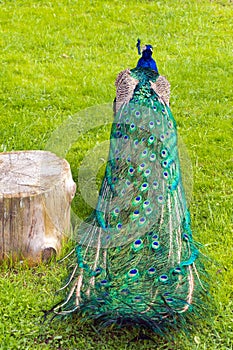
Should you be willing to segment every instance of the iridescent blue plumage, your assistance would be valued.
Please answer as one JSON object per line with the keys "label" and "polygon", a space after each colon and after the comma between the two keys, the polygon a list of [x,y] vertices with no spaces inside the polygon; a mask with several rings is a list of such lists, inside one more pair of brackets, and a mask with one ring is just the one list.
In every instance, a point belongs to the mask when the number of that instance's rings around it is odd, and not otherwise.
{"label": "iridescent blue plumage", "polygon": [[139,60],[137,64],[137,68],[149,68],[153,70],[157,73],[158,73],[158,71],[157,66],[155,61],[152,57],[153,49],[151,45],[147,45],[143,48],[142,52],[142,56]]}

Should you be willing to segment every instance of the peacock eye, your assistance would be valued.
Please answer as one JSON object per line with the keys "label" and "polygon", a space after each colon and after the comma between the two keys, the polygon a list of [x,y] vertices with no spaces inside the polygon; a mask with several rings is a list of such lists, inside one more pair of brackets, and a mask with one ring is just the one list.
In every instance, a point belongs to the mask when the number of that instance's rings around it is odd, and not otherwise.
{"label": "peacock eye", "polygon": [[135,296],[134,299],[135,302],[141,302],[142,301],[142,297],[140,296]]}
{"label": "peacock eye", "polygon": [[169,297],[170,298],[166,298],[166,302],[169,303],[171,303],[175,300],[173,298]]}
{"label": "peacock eye", "polygon": [[119,230],[122,228],[122,224],[120,223],[118,223],[116,227],[117,227],[118,231]]}
{"label": "peacock eye", "polygon": [[156,188],[158,188],[158,184],[159,186],[158,181],[154,181],[153,183],[153,187]]}
{"label": "peacock eye", "polygon": [[131,165],[131,168],[130,166],[128,171],[131,176],[134,172],[134,169]]}
{"label": "peacock eye", "polygon": [[164,274],[160,276],[159,279],[161,282],[166,282],[168,280],[168,276]]}
{"label": "peacock eye", "polygon": [[149,176],[151,172],[151,171],[152,170],[148,169],[144,172],[145,176]]}
{"label": "peacock eye", "polygon": [[173,124],[170,120],[168,123],[168,126],[169,128],[173,128]]}
{"label": "peacock eye", "polygon": [[135,210],[133,213],[133,215],[134,217],[138,217],[139,213],[139,210]]}
{"label": "peacock eye", "polygon": [[94,275],[96,276],[101,275],[99,274],[103,271],[102,270],[101,268],[96,268],[95,272],[94,270]]}
{"label": "peacock eye", "polygon": [[148,185],[148,183],[143,183],[141,187],[143,188],[141,189],[145,189],[143,190],[147,189]]}
{"label": "peacock eye", "polygon": [[167,179],[169,178],[169,175],[167,171],[166,170],[163,174],[164,178]]}
{"label": "peacock eye", "polygon": [[146,214],[149,215],[152,211],[152,207],[151,209],[150,207],[146,209]]}
{"label": "peacock eye", "polygon": [[168,153],[166,149],[162,149],[161,154],[162,157],[165,158],[167,157]]}
{"label": "peacock eye", "polygon": [[158,196],[157,200],[159,204],[162,204],[163,202],[163,196],[161,195],[159,196]]}
{"label": "peacock eye", "polygon": [[146,222],[146,218],[145,217],[141,217],[139,220],[140,225],[141,224],[144,224]]}
{"label": "peacock eye", "polygon": [[181,268],[180,267],[176,267],[173,271],[173,274],[180,274],[181,272]]}
{"label": "peacock eye", "polygon": [[162,124],[161,123],[161,122],[158,118],[156,121],[157,126],[158,125]]}
{"label": "peacock eye", "polygon": [[156,271],[157,270],[153,267],[152,267],[148,269],[148,273],[150,274],[154,274]]}
{"label": "peacock eye", "polygon": [[128,272],[128,276],[131,277],[136,277],[138,275],[138,271],[135,267],[134,269],[132,269]]}
{"label": "peacock eye", "polygon": [[130,292],[128,288],[125,288],[121,290],[121,294],[126,295],[128,295]]}
{"label": "peacock eye", "polygon": [[160,139],[162,142],[166,139],[165,138],[164,134],[162,134],[160,135]]}
{"label": "peacock eye", "polygon": [[149,127],[152,128],[154,127],[154,122],[152,121],[149,122]]}
{"label": "peacock eye", "polygon": [[156,111],[157,110],[157,106],[153,106],[153,110]]}
{"label": "peacock eye", "polygon": [[156,160],[156,156],[153,152],[150,157],[150,161],[152,162]]}
{"label": "peacock eye", "polygon": [[154,138],[155,140],[154,136],[150,136],[149,139],[150,144],[151,143],[154,142]]}
{"label": "peacock eye", "polygon": [[143,247],[143,241],[141,239],[137,239],[137,240],[133,242],[132,246],[131,246],[134,252],[136,252],[142,249]]}
{"label": "peacock eye", "polygon": [[139,117],[140,116],[140,112],[138,111],[136,111],[135,114],[136,117]]}
{"label": "peacock eye", "polygon": [[105,280],[100,281],[100,282],[101,285],[105,285],[109,282],[108,281],[104,279]]}
{"label": "peacock eye", "polygon": [[144,168],[146,164],[145,163],[141,163],[139,166],[140,169],[143,169]]}
{"label": "peacock eye", "polygon": [[140,239],[137,240],[133,243],[136,245],[141,245],[142,244],[142,240]]}
{"label": "peacock eye", "polygon": [[155,250],[159,248],[160,246],[159,242],[157,241],[153,241],[151,245],[153,250],[154,248]]}
{"label": "peacock eye", "polygon": [[[96,301],[100,303],[105,303],[105,301],[101,298],[97,297],[99,298],[96,298]],[[93,308],[93,304],[91,307]]]}

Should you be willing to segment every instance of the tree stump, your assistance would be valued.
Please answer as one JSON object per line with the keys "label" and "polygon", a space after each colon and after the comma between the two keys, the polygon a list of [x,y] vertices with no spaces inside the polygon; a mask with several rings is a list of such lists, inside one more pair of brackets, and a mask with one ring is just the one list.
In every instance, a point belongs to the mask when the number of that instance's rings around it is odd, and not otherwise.
{"label": "tree stump", "polygon": [[67,161],[58,157],[54,154],[50,152],[40,151],[22,151],[18,152],[0,153],[0,260],[11,258],[14,260],[22,259],[26,259],[31,266],[45,260],[50,259],[53,253],[59,253],[61,248],[63,239],[70,231],[70,206],[75,193],[76,187],[73,181],[69,165]]}

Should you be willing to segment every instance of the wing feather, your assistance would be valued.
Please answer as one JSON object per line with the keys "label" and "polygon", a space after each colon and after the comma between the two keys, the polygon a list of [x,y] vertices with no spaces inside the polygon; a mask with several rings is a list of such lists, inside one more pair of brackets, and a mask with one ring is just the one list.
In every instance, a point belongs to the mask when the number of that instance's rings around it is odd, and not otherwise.
{"label": "wing feather", "polygon": [[122,105],[128,103],[133,96],[133,95],[135,88],[139,81],[134,78],[130,75],[130,69],[126,69],[118,74],[115,84],[116,88],[115,113],[116,112],[117,113]]}
{"label": "wing feather", "polygon": [[163,101],[165,104],[169,106],[170,94],[170,84],[167,79],[163,76],[159,76],[156,82],[151,82],[151,87],[156,93]]}

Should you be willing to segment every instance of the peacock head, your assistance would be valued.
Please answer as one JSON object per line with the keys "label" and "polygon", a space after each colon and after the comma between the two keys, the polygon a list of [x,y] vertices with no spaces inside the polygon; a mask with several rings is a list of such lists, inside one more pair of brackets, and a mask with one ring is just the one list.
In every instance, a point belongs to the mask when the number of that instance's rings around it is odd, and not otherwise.
{"label": "peacock head", "polygon": [[150,45],[145,45],[142,49],[142,57],[145,59],[150,59],[152,56],[153,51],[153,47]]}
{"label": "peacock head", "polygon": [[156,63],[152,57],[153,49],[154,48],[150,45],[146,45],[142,48],[142,52],[141,54],[140,43],[140,39],[138,39],[137,44],[138,54],[142,56],[141,57],[138,61],[137,66],[137,68],[149,68],[153,70],[158,74],[158,69]]}

